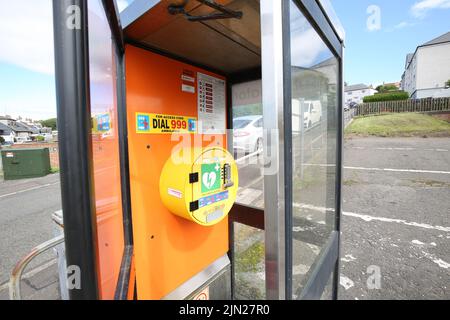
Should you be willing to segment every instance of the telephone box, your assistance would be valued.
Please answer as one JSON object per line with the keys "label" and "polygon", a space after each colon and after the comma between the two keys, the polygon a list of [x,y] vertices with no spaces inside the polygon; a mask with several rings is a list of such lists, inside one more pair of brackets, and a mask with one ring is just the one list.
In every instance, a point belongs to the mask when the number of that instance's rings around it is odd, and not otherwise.
{"label": "telephone box", "polygon": [[343,57],[344,32],[328,0],[295,0],[283,1],[261,0],[135,0],[119,11],[116,1],[88,0],[54,0],[56,76],[63,211],[67,265],[77,265],[83,274],[81,288],[69,291],[72,299],[336,299],[339,279],[339,254],[341,209]]}

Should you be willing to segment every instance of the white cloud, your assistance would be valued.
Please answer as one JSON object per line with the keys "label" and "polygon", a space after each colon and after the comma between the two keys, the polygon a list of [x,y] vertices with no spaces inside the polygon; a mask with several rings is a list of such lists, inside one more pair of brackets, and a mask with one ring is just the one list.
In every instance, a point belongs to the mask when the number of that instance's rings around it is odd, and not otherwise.
{"label": "white cloud", "polygon": [[291,26],[291,59],[292,59],[291,63],[295,66],[308,67],[319,62],[318,59],[320,55],[329,51],[326,45],[307,21],[304,17],[296,17]]}
{"label": "white cloud", "polygon": [[404,21],[401,22],[393,27],[396,29],[402,29],[410,26],[410,24],[408,22]]}
{"label": "white cloud", "polygon": [[420,18],[424,18],[429,11],[433,9],[449,9],[450,7],[450,0],[422,0],[420,1],[415,3],[411,8],[411,12],[414,17]]}
{"label": "white cloud", "polygon": [[21,1],[0,0],[0,38],[1,44],[0,57],[0,61],[12,64],[34,71],[46,74],[53,74],[54,70],[52,1],[50,0],[19,0]]}
{"label": "white cloud", "polygon": [[120,13],[121,12],[131,3],[131,1],[127,0],[117,0],[117,5]]}
{"label": "white cloud", "polygon": [[394,26],[394,29],[401,29],[414,26],[416,24],[404,21]]}

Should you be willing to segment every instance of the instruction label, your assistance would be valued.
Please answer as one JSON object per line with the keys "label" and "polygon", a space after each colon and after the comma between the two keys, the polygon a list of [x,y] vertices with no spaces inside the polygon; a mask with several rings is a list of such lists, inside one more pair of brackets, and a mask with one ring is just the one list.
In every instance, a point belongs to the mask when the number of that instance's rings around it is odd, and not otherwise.
{"label": "instruction label", "polygon": [[226,130],[226,90],[225,81],[221,79],[204,74],[198,72],[197,76],[198,84],[198,109],[199,131],[200,134],[225,134]]}
{"label": "instruction label", "polygon": [[189,117],[173,115],[158,114],[142,113],[136,113],[136,132],[143,134],[161,134],[184,133],[197,133],[197,119],[193,117]]}
{"label": "instruction label", "polygon": [[229,198],[229,192],[227,191],[225,191],[220,193],[204,197],[200,199],[199,200],[199,208],[203,208],[204,207],[215,203],[218,202],[226,200]]}

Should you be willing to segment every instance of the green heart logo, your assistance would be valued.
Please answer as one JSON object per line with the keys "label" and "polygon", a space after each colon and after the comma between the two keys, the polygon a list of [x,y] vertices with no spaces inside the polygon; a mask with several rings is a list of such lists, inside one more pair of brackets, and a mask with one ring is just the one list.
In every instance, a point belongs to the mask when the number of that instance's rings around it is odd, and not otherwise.
{"label": "green heart logo", "polygon": [[220,172],[221,168],[219,164],[220,163],[215,163],[211,164],[202,164],[201,169],[201,175],[202,179],[201,181],[202,187],[201,185],[202,193],[213,191],[214,191],[220,188]]}

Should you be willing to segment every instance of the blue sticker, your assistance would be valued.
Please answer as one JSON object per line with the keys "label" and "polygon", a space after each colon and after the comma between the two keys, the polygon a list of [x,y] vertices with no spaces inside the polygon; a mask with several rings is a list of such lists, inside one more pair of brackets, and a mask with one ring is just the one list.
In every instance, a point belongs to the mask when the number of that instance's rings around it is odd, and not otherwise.
{"label": "blue sticker", "polygon": [[212,204],[218,202],[225,200],[227,200],[229,196],[229,192],[227,191],[226,191],[219,193],[204,197],[200,199],[199,200],[199,208],[201,208]]}
{"label": "blue sticker", "polygon": [[195,132],[196,130],[196,120],[194,119],[189,119],[188,122],[188,128],[189,132]]}
{"label": "blue sticker", "polygon": [[137,116],[137,131],[140,132],[146,132],[150,131],[150,117],[149,115],[139,114]]}
{"label": "blue sticker", "polygon": [[110,122],[110,118],[109,114],[103,114],[97,116],[97,131],[102,131],[100,132],[109,131],[111,127]]}

